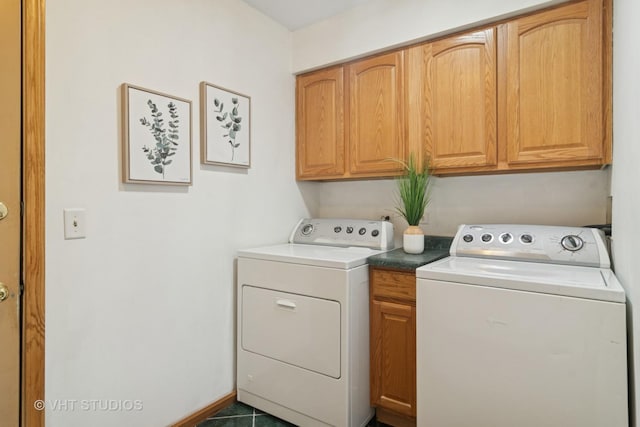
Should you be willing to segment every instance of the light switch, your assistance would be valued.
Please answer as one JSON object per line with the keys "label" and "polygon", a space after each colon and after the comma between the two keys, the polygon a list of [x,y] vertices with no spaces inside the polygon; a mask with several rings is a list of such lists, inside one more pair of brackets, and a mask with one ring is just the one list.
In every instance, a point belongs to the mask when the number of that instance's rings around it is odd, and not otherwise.
{"label": "light switch", "polygon": [[64,233],[65,239],[78,239],[86,237],[86,228],[85,209],[77,208],[71,208],[69,209],[64,209]]}

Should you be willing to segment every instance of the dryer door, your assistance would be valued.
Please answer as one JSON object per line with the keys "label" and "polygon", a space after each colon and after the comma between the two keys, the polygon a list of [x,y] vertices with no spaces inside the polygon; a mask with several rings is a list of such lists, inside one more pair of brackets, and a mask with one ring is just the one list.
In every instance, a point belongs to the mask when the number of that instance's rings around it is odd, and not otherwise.
{"label": "dryer door", "polygon": [[242,286],[242,348],[246,350],[302,368],[335,378],[341,378],[340,364],[340,304],[335,301],[249,286]]}

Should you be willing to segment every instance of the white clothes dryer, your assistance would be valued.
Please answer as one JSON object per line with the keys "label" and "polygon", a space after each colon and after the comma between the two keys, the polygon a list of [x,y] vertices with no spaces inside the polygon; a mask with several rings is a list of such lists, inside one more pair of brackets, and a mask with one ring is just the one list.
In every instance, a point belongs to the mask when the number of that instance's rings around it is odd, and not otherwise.
{"label": "white clothes dryer", "polygon": [[369,402],[369,294],[367,258],[393,248],[393,225],[384,221],[334,219],[303,219],[296,226],[289,239],[290,243],[238,251],[237,312],[237,396],[238,400],[300,426],[365,426],[374,414]]}

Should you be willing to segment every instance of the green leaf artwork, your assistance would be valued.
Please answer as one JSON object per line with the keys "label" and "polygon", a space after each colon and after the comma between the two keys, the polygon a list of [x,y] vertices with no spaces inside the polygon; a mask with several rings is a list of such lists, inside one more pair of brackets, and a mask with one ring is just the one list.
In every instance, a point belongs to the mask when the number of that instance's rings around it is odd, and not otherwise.
{"label": "green leaf artwork", "polygon": [[231,162],[234,162],[235,149],[239,147],[240,143],[236,141],[236,136],[242,129],[241,123],[243,118],[239,114],[239,105],[237,97],[233,97],[231,101],[233,105],[230,112],[224,112],[224,103],[217,98],[214,99],[214,106],[218,108],[214,112],[219,114],[215,117],[221,123],[221,127],[225,130],[222,137],[227,138],[231,149]]}
{"label": "green leaf artwork", "polygon": [[179,116],[177,112],[177,107],[173,102],[169,102],[167,106],[170,118],[166,129],[164,120],[162,117],[163,113],[159,110],[156,104],[149,99],[147,104],[151,112],[151,121],[144,117],[140,119],[141,125],[147,127],[157,143],[149,148],[146,144],[142,149],[153,168],[154,171],[162,175],[164,180],[166,167],[172,163],[170,157],[175,155],[178,148],[179,132]]}

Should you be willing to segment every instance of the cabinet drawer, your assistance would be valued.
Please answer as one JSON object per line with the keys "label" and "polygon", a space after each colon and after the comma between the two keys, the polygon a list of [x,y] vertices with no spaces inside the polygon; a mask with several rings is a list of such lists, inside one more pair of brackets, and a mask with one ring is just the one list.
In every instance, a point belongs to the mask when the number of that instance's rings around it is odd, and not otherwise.
{"label": "cabinet drawer", "polygon": [[414,303],[416,299],[416,280],[414,271],[409,272],[394,270],[389,270],[372,267],[370,270],[370,277],[371,293],[373,298],[384,298]]}

